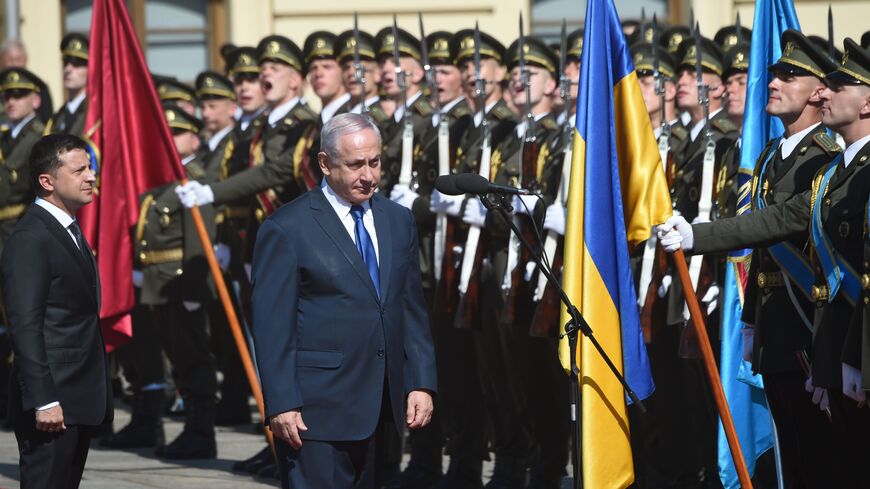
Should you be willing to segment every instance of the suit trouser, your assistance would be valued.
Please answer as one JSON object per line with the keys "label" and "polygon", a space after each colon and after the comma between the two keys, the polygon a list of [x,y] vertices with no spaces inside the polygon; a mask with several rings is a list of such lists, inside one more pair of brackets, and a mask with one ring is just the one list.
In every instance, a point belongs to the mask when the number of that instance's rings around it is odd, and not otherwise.
{"label": "suit trouser", "polygon": [[88,426],[68,425],[65,431],[52,433],[36,430],[34,417],[32,411],[18,418],[15,427],[15,433],[20,456],[20,480],[22,489],[74,489],[79,487],[87,456],[93,427]]}
{"label": "suit trouser", "polygon": [[836,452],[830,449],[834,446],[834,433],[831,422],[819,408],[812,403],[811,396],[804,388],[805,376],[800,372],[783,372],[781,373],[763,374],[764,388],[768,403],[776,426],[779,443],[784,484],[786,488],[817,488],[822,489],[836,486],[839,475],[836,469]]}
{"label": "suit trouser", "polygon": [[216,395],[217,385],[215,360],[210,349],[210,342],[207,329],[207,320],[205,308],[201,307],[194,311],[187,311],[181,303],[170,303],[152,307],[152,318],[160,329],[164,347],[172,365],[173,376],[182,395],[213,401]]}
{"label": "suit trouser", "polygon": [[118,358],[128,382],[132,384],[134,392],[139,392],[142,388],[152,384],[163,384],[167,383],[165,359],[161,342],[161,332],[151,317],[152,311],[150,307],[137,303],[131,314],[133,336],[130,342],[118,348]]}
{"label": "suit trouser", "polygon": [[866,407],[858,408],[856,402],[843,394],[841,389],[830,388],[828,391],[834,436],[834,444],[830,447],[836,458],[835,470],[842,475],[837,487],[848,489],[858,488],[863,489],[870,488],[870,476],[867,471],[867,464],[870,459],[870,412]]}

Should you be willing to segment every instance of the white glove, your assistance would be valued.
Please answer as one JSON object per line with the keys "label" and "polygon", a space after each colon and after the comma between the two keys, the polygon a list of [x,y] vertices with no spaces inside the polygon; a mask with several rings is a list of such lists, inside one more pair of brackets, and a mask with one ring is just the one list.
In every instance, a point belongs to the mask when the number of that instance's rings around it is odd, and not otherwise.
{"label": "white glove", "polygon": [[419,197],[419,194],[411,190],[407,185],[397,184],[392,188],[390,195],[390,199],[406,208],[411,209],[415,200]]}
{"label": "white glove", "polygon": [[524,277],[525,282],[530,282],[532,278],[534,272],[537,268],[537,264],[531,261],[526,263]]}
{"label": "white glove", "polygon": [[144,275],[142,271],[138,270],[132,270],[132,283],[135,288],[141,288],[144,280]]}
{"label": "white glove", "polygon": [[544,229],[554,232],[564,237],[566,224],[566,208],[560,204],[554,203],[547,207],[543,225]]}
{"label": "white glove", "polygon": [[807,392],[812,394],[812,402],[818,406],[821,411],[827,411],[829,408],[829,402],[827,390],[819,387],[815,387],[812,381],[812,377],[809,377],[805,383],[805,389]]}
{"label": "white glove", "polygon": [[742,356],[744,361],[751,362],[752,358],[754,343],[754,327],[749,327],[745,326],[741,330],[743,341],[743,352]]}
{"label": "white glove", "polygon": [[672,282],[672,277],[669,275],[665,275],[662,279],[659,287],[657,293],[659,298],[663,298],[666,297],[667,293]]}
{"label": "white glove", "polygon": [[214,244],[214,250],[215,256],[219,265],[222,270],[226,270],[230,264],[231,254],[230,248],[225,244],[219,242]]}
{"label": "white glove", "polygon": [[189,312],[193,312],[197,310],[201,307],[201,304],[196,302],[187,301],[183,301],[183,305],[185,309]]}
{"label": "white glove", "polygon": [[687,251],[693,249],[693,233],[691,225],[681,216],[674,215],[663,224],[656,227],[656,233],[665,251],[672,253],[681,248]]}
{"label": "white glove", "polygon": [[719,287],[715,284],[712,284],[708,289],[704,296],[701,300],[701,302],[707,304],[707,314],[710,315],[716,308],[718,304],[718,298],[720,291]]}
{"label": "white glove", "polygon": [[514,211],[515,214],[519,214],[532,215],[538,200],[538,197],[534,195],[515,195],[513,203]]}
{"label": "white glove", "polygon": [[458,217],[465,197],[461,195],[456,196],[444,194],[436,190],[433,190],[430,201],[430,211],[434,213],[444,213],[448,215]]}
{"label": "white glove", "polygon": [[866,394],[862,387],[862,375],[861,371],[845,363],[842,363],[842,375],[843,391],[845,395],[859,403],[859,407],[866,403]]}
{"label": "white glove", "polygon": [[243,265],[247,278],[248,282],[251,283],[252,281],[252,264],[250,263],[244,263]]}
{"label": "white glove", "polygon": [[214,197],[213,192],[210,186],[200,184],[199,182],[192,180],[183,185],[176,186],[175,191],[184,206],[189,208],[206,205],[214,202]]}
{"label": "white glove", "polygon": [[468,204],[466,205],[463,217],[463,221],[468,224],[483,227],[485,223],[487,210],[479,198],[474,198],[469,200]]}

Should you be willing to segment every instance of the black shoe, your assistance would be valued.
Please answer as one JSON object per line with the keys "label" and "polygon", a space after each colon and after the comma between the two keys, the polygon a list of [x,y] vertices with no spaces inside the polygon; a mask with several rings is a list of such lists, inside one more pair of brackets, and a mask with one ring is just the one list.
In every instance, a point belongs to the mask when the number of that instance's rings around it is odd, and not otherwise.
{"label": "black shoe", "polygon": [[226,402],[222,399],[217,405],[215,424],[218,426],[233,426],[249,424],[252,420],[250,408],[245,401],[234,401]]}
{"label": "black shoe", "polygon": [[266,478],[280,478],[278,466],[274,461],[270,463],[262,466],[255,474],[256,476]]}
{"label": "black shoe", "polygon": [[446,474],[433,485],[429,489],[482,489],[483,486],[481,478],[482,466],[482,461],[463,461],[451,456],[450,464]]}
{"label": "black shoe", "polygon": [[390,481],[386,486],[389,489],[427,489],[434,485],[441,477],[441,471],[409,466],[406,470]]}
{"label": "black shoe", "polygon": [[216,443],[214,433],[208,434],[189,430],[185,430],[172,442],[168,445],[159,446],[155,451],[156,455],[162,458],[173,460],[196,459],[215,459],[217,454]]}
{"label": "black shoe", "polygon": [[232,471],[253,474],[257,474],[262,467],[271,463],[275,463],[273,454],[270,447],[267,445],[266,447],[253,456],[245,460],[236,462],[232,466]]}
{"label": "black shoe", "polygon": [[525,486],[525,469],[518,463],[516,458],[501,455],[497,455],[495,461],[492,478],[484,487],[484,489],[523,489]]}
{"label": "black shoe", "polygon": [[158,419],[150,421],[146,421],[140,420],[132,421],[117,433],[100,439],[100,446],[108,448],[119,449],[152,448],[165,444],[165,436],[162,421]]}

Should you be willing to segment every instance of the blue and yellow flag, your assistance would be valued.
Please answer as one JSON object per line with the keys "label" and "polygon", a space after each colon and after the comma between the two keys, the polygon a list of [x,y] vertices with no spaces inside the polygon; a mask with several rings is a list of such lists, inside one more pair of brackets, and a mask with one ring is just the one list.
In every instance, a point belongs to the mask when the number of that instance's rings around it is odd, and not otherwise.
{"label": "blue and yellow flag", "polygon": [[[628,247],[648,239],[655,224],[663,223],[671,214],[671,202],[657,145],[613,0],[588,0],[577,104],[577,111],[566,228],[563,284],[570,298],[589,323],[597,339],[640,398],[648,397],[654,389],[642,336]],[[625,488],[634,480],[625,394],[620,384],[591,344],[581,337],[576,358],[582,399],[581,424],[584,488]],[[572,368],[566,341],[560,346],[560,358],[565,369]]]}

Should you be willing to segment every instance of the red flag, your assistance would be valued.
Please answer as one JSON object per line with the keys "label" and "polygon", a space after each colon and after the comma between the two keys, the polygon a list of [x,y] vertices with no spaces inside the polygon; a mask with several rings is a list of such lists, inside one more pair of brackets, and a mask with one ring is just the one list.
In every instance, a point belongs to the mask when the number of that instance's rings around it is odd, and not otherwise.
{"label": "red flag", "polygon": [[184,173],[141,49],[123,0],[94,0],[91,28],[88,85],[89,106],[83,136],[90,145],[92,162],[97,172],[98,189],[93,203],[82,208],[78,216],[85,235],[96,253],[102,286],[101,324],[107,352],[129,340],[132,330],[129,314],[134,304],[132,280],[133,248],[131,229],[137,223],[139,213],[138,196],[147,190],[182,178]]}

